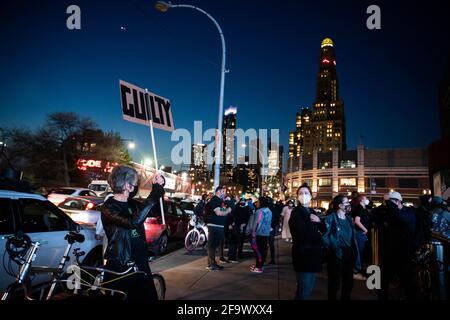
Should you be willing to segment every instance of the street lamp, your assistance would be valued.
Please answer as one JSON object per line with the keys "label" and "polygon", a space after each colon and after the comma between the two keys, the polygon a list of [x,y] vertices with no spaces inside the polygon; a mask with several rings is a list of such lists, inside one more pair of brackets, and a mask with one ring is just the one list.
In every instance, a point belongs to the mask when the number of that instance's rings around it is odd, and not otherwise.
{"label": "street lamp", "polygon": [[147,166],[151,166],[152,164],[152,160],[149,158],[145,158],[144,161],[144,165]]}
{"label": "street lamp", "polygon": [[128,148],[131,149],[135,149],[136,145],[134,142],[129,142],[128,144]]}
{"label": "street lamp", "polygon": [[214,189],[219,185],[220,175],[220,166],[222,150],[222,133],[223,111],[224,89],[225,78],[225,74],[227,71],[225,67],[226,57],[226,49],[224,36],[221,28],[217,22],[210,14],[203,10],[195,6],[185,4],[181,4],[175,5],[170,2],[160,1],[156,1],[155,8],[159,11],[164,13],[168,11],[169,8],[190,8],[198,11],[204,14],[214,23],[217,28],[219,32],[222,44],[222,52],[221,75],[220,90],[219,105],[218,122],[216,136],[215,138],[216,142],[215,158],[214,179]]}

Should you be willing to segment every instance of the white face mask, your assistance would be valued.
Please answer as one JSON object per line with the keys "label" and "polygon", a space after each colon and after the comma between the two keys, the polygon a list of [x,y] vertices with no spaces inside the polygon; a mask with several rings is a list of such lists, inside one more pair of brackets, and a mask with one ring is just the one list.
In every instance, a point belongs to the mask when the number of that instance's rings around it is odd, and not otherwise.
{"label": "white face mask", "polygon": [[365,206],[368,206],[370,202],[368,199],[365,199],[363,203],[364,203]]}
{"label": "white face mask", "polygon": [[306,206],[310,203],[311,199],[311,195],[307,194],[300,194],[298,198],[300,203],[304,206]]}

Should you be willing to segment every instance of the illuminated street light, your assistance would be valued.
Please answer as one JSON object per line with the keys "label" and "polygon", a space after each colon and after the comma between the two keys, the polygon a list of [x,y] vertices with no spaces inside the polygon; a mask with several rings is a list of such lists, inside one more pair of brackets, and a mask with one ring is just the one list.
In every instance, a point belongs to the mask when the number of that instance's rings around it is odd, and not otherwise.
{"label": "illuminated street light", "polygon": [[151,166],[152,164],[152,160],[149,158],[145,158],[144,161],[144,165],[147,166]]}
{"label": "illuminated street light", "polygon": [[134,142],[129,142],[128,144],[128,148],[131,149],[135,149],[136,145]]}
{"label": "illuminated street light", "polygon": [[225,75],[228,71],[226,69],[226,50],[225,39],[221,28],[217,21],[208,13],[202,9],[192,5],[184,4],[173,4],[169,2],[161,1],[157,1],[155,4],[156,11],[157,10],[164,13],[168,11],[169,8],[188,8],[193,9],[200,12],[205,15],[213,22],[217,29],[219,33],[221,41],[222,47],[222,55],[221,72],[220,89],[219,102],[218,119],[217,132],[215,140],[215,153],[214,176],[214,188],[218,187],[220,180],[220,166],[222,154],[222,149],[223,141],[221,131],[222,133],[223,115],[224,87],[225,81]]}

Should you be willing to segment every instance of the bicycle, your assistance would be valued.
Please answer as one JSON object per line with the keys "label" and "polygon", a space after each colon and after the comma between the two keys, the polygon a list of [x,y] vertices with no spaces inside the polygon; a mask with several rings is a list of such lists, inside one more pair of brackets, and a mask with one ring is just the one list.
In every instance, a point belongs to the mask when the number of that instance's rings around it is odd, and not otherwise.
{"label": "bicycle", "polygon": [[200,218],[195,215],[193,215],[189,223],[192,228],[187,234],[185,238],[185,247],[188,252],[192,251],[199,246],[205,247],[207,243],[208,237],[208,229],[206,223]]}
{"label": "bicycle", "polygon": [[[21,266],[20,271],[16,278],[15,282],[9,285],[3,294],[1,300],[8,300],[18,295],[18,289],[22,286],[24,294],[26,300],[47,300],[54,299],[57,284],[58,284],[65,294],[70,292],[72,297],[89,297],[91,292],[97,293],[97,296],[104,297],[109,293],[111,297],[117,294],[124,300],[128,297],[125,292],[105,287],[106,284],[137,274],[145,274],[136,267],[134,262],[129,262],[127,270],[123,272],[116,272],[103,268],[84,266],[80,263],[80,258],[86,254],[78,248],[74,249],[75,263],[69,266],[66,273],[65,268],[66,264],[69,260],[69,252],[74,242],[84,242],[84,235],[73,232],[69,232],[64,239],[68,241],[68,245],[65,251],[60,263],[57,268],[34,266],[32,264],[36,257],[40,244],[39,242],[32,242],[30,238],[25,234],[21,234],[7,237],[6,250],[12,260]],[[152,273],[152,276],[159,300],[165,300],[166,285],[164,278],[158,274]],[[35,288],[32,287],[31,275],[42,274],[42,273],[53,274],[51,281]],[[105,274],[117,276],[105,282],[103,281]],[[37,292],[39,292],[37,299],[32,295]],[[61,285],[66,283],[66,287]],[[86,290],[81,290],[82,286]]]}
{"label": "bicycle", "polygon": [[[39,241],[32,241],[28,235],[20,232],[14,235],[2,238],[7,240],[5,246],[5,254],[8,253],[10,261],[17,263],[20,267],[19,274],[15,275],[10,264],[9,270],[6,270],[9,275],[13,276],[17,279],[6,288],[1,297],[1,301],[9,300],[13,297],[18,296],[21,288],[22,289],[25,300],[45,300],[50,300],[53,296],[58,282],[63,276],[66,262],[70,259],[68,255],[72,246],[75,242],[82,243],[85,239],[84,235],[71,231],[64,238],[68,243],[59,265],[55,268],[43,266],[33,266],[32,263],[36,258],[38,250],[41,245]],[[52,278],[51,282],[45,282],[37,286],[33,287],[31,277],[40,274],[52,274]],[[32,295],[39,291],[37,299]],[[44,295],[46,288],[48,288],[48,293]]]}

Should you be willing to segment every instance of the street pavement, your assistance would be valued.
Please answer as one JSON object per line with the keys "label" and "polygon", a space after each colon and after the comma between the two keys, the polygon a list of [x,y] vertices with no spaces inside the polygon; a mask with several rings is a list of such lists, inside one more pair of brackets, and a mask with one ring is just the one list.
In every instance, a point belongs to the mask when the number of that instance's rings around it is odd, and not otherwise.
{"label": "street pavement", "polygon": [[[166,295],[166,300],[293,300],[296,287],[295,273],[292,266],[291,249],[291,244],[280,239],[276,239],[275,245],[278,257],[276,257],[277,265],[265,265],[264,273],[258,274],[249,271],[250,265],[255,263],[253,252],[247,243],[244,248],[244,257],[239,264],[222,264],[225,270],[219,271],[210,271],[206,270],[207,261],[206,250],[201,248],[188,252],[183,248],[155,260],[151,265],[152,271],[162,274],[166,281],[167,290]],[[364,281],[354,280],[354,287],[352,293],[352,300],[376,300],[376,291],[368,290]],[[327,300],[327,276],[324,264],[324,272],[317,274],[316,286],[312,299],[317,300]]]}

